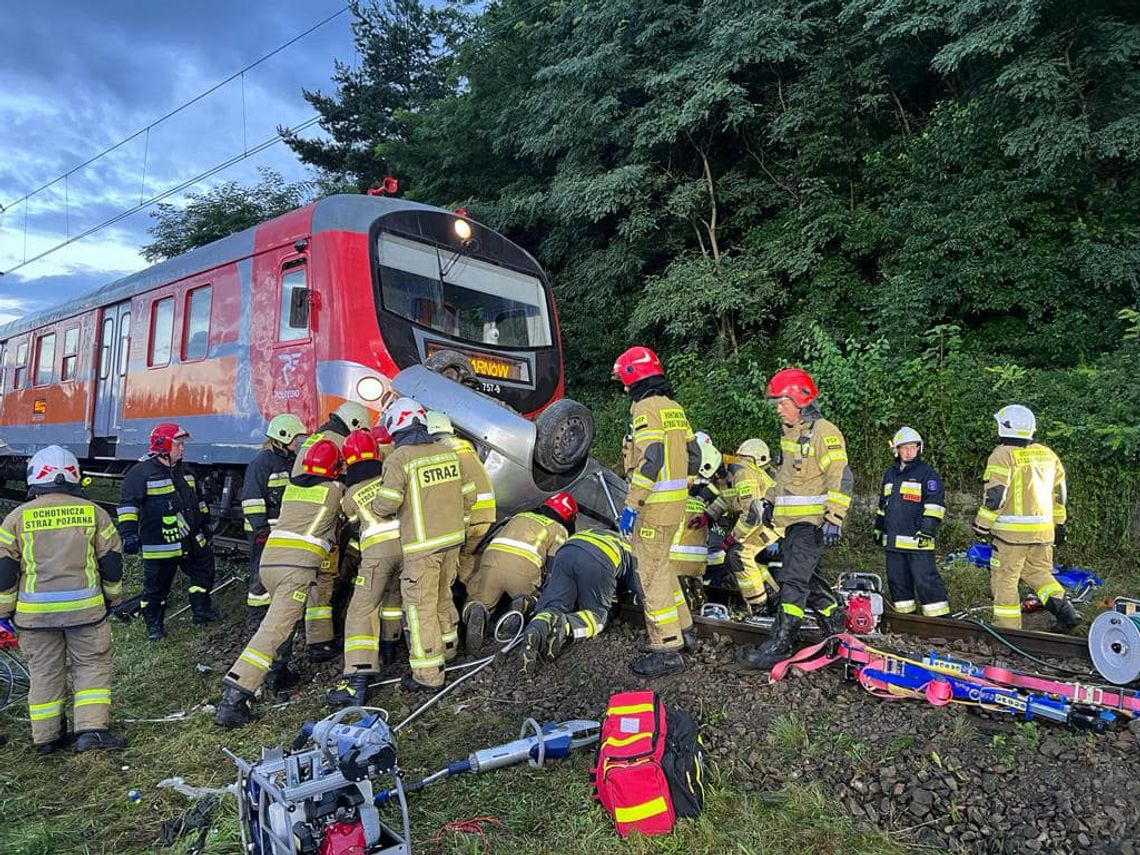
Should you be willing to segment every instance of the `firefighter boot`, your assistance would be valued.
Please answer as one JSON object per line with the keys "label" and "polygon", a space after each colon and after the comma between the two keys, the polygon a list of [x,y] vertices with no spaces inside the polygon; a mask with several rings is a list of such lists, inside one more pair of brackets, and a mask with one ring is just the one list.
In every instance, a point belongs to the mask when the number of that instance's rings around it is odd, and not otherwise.
{"label": "firefighter boot", "polygon": [[840,604],[836,604],[823,610],[814,610],[821,634],[827,637],[846,632],[846,609]]}
{"label": "firefighter boot", "polygon": [[768,671],[775,665],[787,658],[794,652],[796,642],[802,622],[802,618],[782,612],[778,615],[777,623],[773,628],[772,634],[766,642],[746,652],[743,661],[746,666],[760,670]]}
{"label": "firefighter boot", "polygon": [[332,706],[337,707],[360,706],[366,705],[370,681],[374,675],[369,673],[355,673],[346,677],[338,686],[326,693],[326,700]]}
{"label": "firefighter boot", "polygon": [[682,671],[685,663],[680,651],[673,650],[669,651],[653,651],[633,661],[630,666],[631,670],[637,675],[645,677],[656,677],[676,673]]}
{"label": "firefighter boot", "polygon": [[211,598],[208,592],[199,591],[189,594],[193,624],[206,624],[221,621],[221,616],[212,608]]}
{"label": "firefighter boot", "polygon": [[278,658],[273,663],[266,675],[263,685],[266,690],[271,692],[284,691],[296,687],[301,681],[300,675],[288,667],[288,660],[284,658]]}
{"label": "firefighter boot", "polygon": [[486,641],[486,630],[489,617],[486,607],[480,602],[473,600],[464,605],[463,618],[466,629],[465,644],[467,653],[473,655],[479,655]]}
{"label": "firefighter boot", "polygon": [[65,713],[61,713],[59,734],[55,739],[45,743],[36,744],[35,748],[38,754],[45,756],[52,754],[66,746],[70,738],[67,728],[67,721]]}
{"label": "firefighter boot", "polygon": [[546,641],[550,631],[550,624],[542,620],[535,620],[526,628],[520,648],[520,668],[524,676],[533,680],[537,674],[539,664],[539,660],[546,645]]}
{"label": "firefighter boot", "polygon": [[165,604],[160,601],[154,600],[141,603],[141,611],[146,625],[148,640],[153,642],[161,640],[166,636],[164,625]]}
{"label": "firefighter boot", "polygon": [[239,727],[248,724],[252,718],[252,714],[249,704],[253,694],[233,684],[225,683],[222,696],[217,708],[214,721],[217,725],[229,728]]}
{"label": "firefighter boot", "polygon": [[1046,609],[1057,619],[1052,631],[1058,633],[1067,634],[1080,623],[1081,616],[1071,602],[1063,595],[1053,595],[1045,603]]}
{"label": "firefighter boot", "polygon": [[397,659],[398,642],[389,640],[384,640],[380,642],[380,657],[381,665],[386,667],[394,665]]}
{"label": "firefighter boot", "polygon": [[684,630],[682,634],[683,640],[683,651],[689,653],[694,652],[699,648],[700,644],[696,628],[692,626],[690,629]]}
{"label": "firefighter boot", "polygon": [[123,738],[113,735],[108,730],[93,730],[77,734],[74,749],[76,753],[82,753],[91,750],[101,750],[120,749],[125,747],[126,743]]}
{"label": "firefighter boot", "polygon": [[520,595],[512,599],[509,610],[500,622],[501,637],[509,640],[515,638],[523,628],[527,615],[533,610],[535,603],[534,598]]}

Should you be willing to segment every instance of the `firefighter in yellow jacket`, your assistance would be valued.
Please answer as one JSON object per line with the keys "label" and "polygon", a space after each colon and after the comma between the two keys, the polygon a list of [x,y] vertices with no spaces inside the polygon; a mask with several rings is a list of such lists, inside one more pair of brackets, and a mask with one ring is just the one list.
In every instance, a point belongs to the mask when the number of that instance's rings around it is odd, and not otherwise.
{"label": "firefighter in yellow jacket", "polygon": [[344,636],[344,681],[325,696],[333,706],[363,705],[367,702],[368,686],[380,670],[381,625],[380,608],[391,581],[399,578],[402,556],[399,521],[391,517],[380,517],[373,513],[371,506],[383,485],[381,477],[383,454],[372,433],[357,429],[346,439],[343,449],[346,468],[346,492],[340,504],[349,524],[357,528],[357,539],[360,546],[360,565],[354,580],[351,599],[345,615]]}
{"label": "firefighter in yellow jacket", "polygon": [[338,479],[343,465],[340,449],[332,441],[318,441],[307,449],[302,460],[302,473],[292,477],[283,495],[278,522],[268,537],[259,568],[259,577],[271,598],[269,609],[256,632],[223,679],[223,694],[215,715],[215,723],[227,727],[238,727],[251,720],[250,700],[266,681],[275,681],[287,663],[296,626],[303,616],[307,599],[316,583],[319,568],[328,557],[337,530],[344,487]]}
{"label": "firefighter in yellow jacket", "polygon": [[109,515],[79,492],[80,471],[75,455],[58,446],[49,446],[33,455],[26,470],[30,500],[11,511],[0,526],[0,628],[12,633],[12,615],[30,671],[29,710],[33,740],[39,754],[49,754],[61,748],[67,736],[64,706],[69,671],[74,692],[75,751],[123,747],[124,741],[109,732],[112,666],[111,629],[106,619],[108,606],[118,605],[122,594],[122,562],[120,538]]}
{"label": "firefighter in yellow jacket", "polygon": [[715,482],[719,474],[724,474],[723,457],[707,433],[696,431],[694,436],[700,451],[701,458],[695,478],[691,480],[686,501],[685,514],[670,546],[670,558],[674,571],[683,581],[691,580],[690,592],[699,589],[699,596],[703,599],[702,580],[707,569],[709,556],[708,539],[708,525],[710,518],[707,512],[708,507],[720,494],[720,489]]}
{"label": "firefighter in yellow jacket", "polygon": [[683,408],[674,400],[659,359],[651,349],[640,346],[630,348],[618,357],[613,367],[614,378],[620,380],[631,399],[631,438],[625,463],[630,488],[618,523],[621,535],[630,540],[637,563],[637,575],[642,589],[650,651],[630,664],[633,671],[641,676],[658,676],[679,671],[685,666],[681,651],[696,644],[695,634],[685,635],[693,623],[676,574],[670,563],[670,549],[676,532],[685,519],[690,466],[695,473],[699,451]]}
{"label": "firefighter in yellow jacket", "polygon": [[401,591],[408,632],[410,674],[405,675],[401,685],[408,691],[435,691],[444,684],[445,645],[455,645],[458,636],[451,596],[451,581],[455,578],[460,548],[464,541],[463,479],[457,453],[428,435],[426,411],[411,398],[399,398],[385,411],[383,422],[396,447],[384,462],[381,486],[372,502],[371,512],[380,518],[398,516],[403,557]]}
{"label": "firefighter in yellow jacket", "polygon": [[1063,544],[1065,537],[1067,491],[1064,468],[1056,454],[1045,445],[1033,441],[1037,421],[1031,410],[1021,405],[1009,405],[995,414],[1001,444],[990,454],[984,474],[983,502],[977,513],[974,525],[975,535],[984,542],[992,541],[991,574],[994,622],[998,627],[1021,628],[1021,611],[1018,584],[1021,579],[1034,588],[1039,599],[1056,619],[1056,631],[1068,632],[1080,622],[1080,616],[1052,574],[1054,545]]}
{"label": "firefighter in yellow jacket", "polygon": [[782,424],[781,459],[774,485],[768,490],[762,521],[783,532],[781,547],[783,563],[780,581],[780,610],[768,641],[744,654],[747,665],[766,671],[793,652],[806,608],[812,608],[825,634],[842,632],[845,616],[820,571],[824,547],[837,545],[841,536],[842,526],[852,500],[853,480],[843,435],[834,424],[823,418],[817,403],[818,391],[812,378],[802,370],[791,368],[777,372],[769,382],[767,396],[773,401]]}

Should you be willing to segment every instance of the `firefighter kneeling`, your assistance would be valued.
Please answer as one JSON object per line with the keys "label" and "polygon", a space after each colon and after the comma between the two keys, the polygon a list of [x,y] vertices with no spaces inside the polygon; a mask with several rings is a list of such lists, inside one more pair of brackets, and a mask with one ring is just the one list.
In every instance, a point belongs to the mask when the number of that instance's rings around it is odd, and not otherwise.
{"label": "firefighter kneeling", "polygon": [[33,455],[27,469],[28,494],[33,498],[10,513],[0,526],[0,627],[10,632],[13,613],[30,671],[29,710],[34,744],[40,754],[50,754],[62,747],[67,735],[63,708],[69,667],[74,691],[75,751],[122,747],[125,741],[109,733],[112,663],[110,627],[106,619],[108,607],[121,601],[122,556],[120,540],[109,514],[79,493],[79,465],[74,455],[59,446],[50,446]]}
{"label": "firefighter kneeling", "polygon": [[268,538],[259,568],[259,576],[271,599],[269,609],[256,632],[224,679],[224,691],[215,716],[215,723],[229,728],[244,725],[251,720],[249,701],[268,678],[280,686],[279,674],[284,674],[296,625],[303,615],[310,590],[316,585],[318,569],[328,557],[337,528],[343,485],[337,480],[343,463],[339,448],[332,441],[322,440],[308,447],[302,460],[302,474],[294,476],[285,490],[278,524]]}

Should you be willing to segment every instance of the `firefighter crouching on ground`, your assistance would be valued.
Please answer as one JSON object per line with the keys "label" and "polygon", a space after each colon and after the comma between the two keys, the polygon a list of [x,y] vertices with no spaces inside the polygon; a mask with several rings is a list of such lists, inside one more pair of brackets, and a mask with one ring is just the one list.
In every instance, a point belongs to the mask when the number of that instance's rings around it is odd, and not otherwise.
{"label": "firefighter crouching on ground", "polygon": [[467,599],[463,612],[463,620],[466,630],[466,651],[478,655],[486,642],[490,617],[504,594],[512,598],[511,609],[502,625],[502,635],[510,639],[521,629],[522,623],[535,604],[543,579],[544,569],[574,529],[578,508],[576,500],[569,494],[561,491],[533,510],[517,514],[496,531],[484,551],[474,574],[467,582]]}
{"label": "firefighter crouching on ground", "polygon": [[[724,488],[708,508],[707,517],[695,519],[694,524],[699,525],[717,521],[728,511],[736,512],[738,516],[732,532],[724,538],[725,561],[736,582],[742,598],[750,611],[763,608],[771,595],[778,594],[779,588],[761,555],[779,540],[779,535],[771,526],[764,523],[766,495],[775,483],[763,468],[770,462],[770,451],[764,440],[753,438],[745,441],[737,449],[734,460],[725,467]],[[716,449],[708,439],[707,446]]]}
{"label": "firefighter crouching on ground", "polygon": [[247,599],[250,630],[256,630],[269,606],[270,596],[260,582],[257,572],[262,552],[271,529],[277,522],[283,494],[288,483],[298,447],[307,436],[307,430],[299,418],[289,413],[275,415],[268,424],[263,448],[247,467],[244,474],[241,496],[244,524],[250,547],[250,572]]}
{"label": "firefighter crouching on ground", "polygon": [[683,670],[682,649],[696,647],[696,636],[691,630],[692,619],[670,560],[670,550],[675,534],[685,518],[690,456],[695,474],[699,453],[684,410],[674,400],[658,356],[647,347],[635,346],[620,354],[613,367],[614,378],[620,380],[632,401],[630,430],[632,438],[624,464],[630,487],[619,522],[620,534],[631,541],[642,592],[650,652],[630,663],[633,671],[641,676],[659,676]]}
{"label": "firefighter crouching on ground", "polygon": [[887,578],[894,610],[901,613],[914,613],[920,604],[924,616],[942,616],[950,613],[946,587],[938,571],[935,559],[935,537],[946,511],[943,482],[938,473],[921,458],[923,439],[916,430],[904,426],[893,436],[892,447],[896,459],[883,476],[874,533],[876,541],[885,548]]}
{"label": "firefighter crouching on ground", "polygon": [[150,436],[149,454],[127,472],[122,483],[118,519],[124,553],[142,554],[144,569],[144,586],[140,609],[146,623],[149,641],[157,641],[165,637],[164,621],[166,602],[179,567],[189,578],[188,594],[194,623],[209,623],[219,619],[210,602],[215,576],[214,556],[209,546],[209,510],[198,493],[196,480],[183,463],[184,443],[191,435],[174,422],[156,425]]}
{"label": "firefighter crouching on ground", "polygon": [[428,431],[433,438],[455,451],[459,458],[463,480],[466,531],[464,544],[460,552],[457,579],[465,585],[474,571],[476,560],[476,549],[495,522],[497,513],[494,490],[489,476],[472,443],[455,435],[451,420],[446,414],[436,411],[427,411]]}
{"label": "firefighter crouching on ground", "polygon": [[285,491],[278,524],[271,532],[262,555],[258,574],[271,597],[269,609],[257,630],[223,680],[223,694],[215,716],[215,723],[228,727],[242,726],[251,720],[250,700],[264,683],[283,688],[294,631],[303,614],[310,590],[315,585],[318,568],[328,556],[337,527],[344,486],[337,480],[343,465],[340,450],[332,441],[323,440],[309,446],[301,461],[302,473],[293,477]]}
{"label": "firefighter crouching on ground", "polygon": [[357,429],[351,433],[344,443],[345,477],[345,494],[341,501],[341,507],[349,525],[357,529],[356,537],[360,546],[360,565],[353,582],[351,598],[345,615],[344,634],[344,680],[326,694],[328,702],[336,706],[365,705],[369,684],[380,672],[380,608],[393,580],[399,579],[402,556],[399,522],[396,518],[379,516],[372,511],[372,502],[382,488],[382,452],[372,433]]}
{"label": "firefighter crouching on ground", "polygon": [[780,609],[768,640],[745,653],[744,663],[764,671],[793,653],[806,608],[812,608],[826,635],[844,631],[844,615],[820,570],[824,547],[836,546],[841,536],[842,525],[852,499],[853,481],[843,435],[835,425],[823,418],[817,403],[818,393],[813,379],[803,370],[788,368],[772,376],[766,394],[774,402],[782,424],[781,459],[774,485],[768,492],[763,522],[784,531],[781,546],[783,564],[780,579]]}
{"label": "firefighter crouching on ground", "polygon": [[529,677],[535,677],[540,659],[553,662],[567,642],[590,639],[604,630],[619,581],[627,577],[631,582],[636,563],[630,545],[614,532],[588,530],[571,535],[553,558],[548,577],[541,592],[534,617],[525,630],[520,650],[522,671]]}
{"label": "firefighter crouching on ground", "polygon": [[1080,622],[1080,616],[1052,574],[1054,545],[1064,544],[1065,537],[1067,490],[1064,468],[1056,454],[1044,445],[1033,441],[1037,421],[1031,410],[1021,405],[1009,405],[995,414],[1001,444],[990,454],[984,474],[983,502],[976,515],[974,530],[979,541],[992,542],[991,573],[994,624],[1004,628],[1020,628],[1022,623],[1018,584],[1021,579],[1034,588],[1039,599],[1056,619],[1055,631],[1068,632]]}
{"label": "firefighter crouching on ground", "polygon": [[118,605],[122,595],[122,561],[120,540],[109,514],[79,493],[80,472],[76,456],[58,446],[49,446],[33,455],[26,470],[30,500],[11,511],[0,526],[0,628],[12,632],[12,615],[31,676],[28,699],[33,741],[38,752],[47,755],[61,748],[67,736],[64,706],[68,671],[74,692],[75,751],[122,747],[125,741],[109,733],[112,670],[111,629],[106,619],[108,606]]}
{"label": "firefighter crouching on ground", "polygon": [[415,400],[404,397],[394,401],[384,413],[384,424],[396,447],[384,461],[381,485],[370,511],[378,517],[398,517],[403,558],[401,592],[408,633],[410,673],[405,675],[401,684],[408,691],[435,691],[444,684],[445,644],[455,645],[458,636],[450,584],[455,577],[460,546],[464,543],[464,513],[463,482],[457,453],[428,435],[426,412]]}

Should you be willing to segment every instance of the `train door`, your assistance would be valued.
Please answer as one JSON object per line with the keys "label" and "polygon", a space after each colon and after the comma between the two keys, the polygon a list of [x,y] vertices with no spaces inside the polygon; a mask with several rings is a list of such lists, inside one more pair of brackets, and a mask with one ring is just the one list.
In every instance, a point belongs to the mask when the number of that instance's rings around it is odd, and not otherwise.
{"label": "train door", "polygon": [[99,334],[93,436],[95,442],[113,443],[106,453],[111,453],[122,423],[122,405],[124,386],[128,363],[131,315],[131,305],[130,300],[104,308]]}
{"label": "train door", "polygon": [[312,287],[309,278],[310,273],[305,257],[296,256],[282,260],[279,265],[277,315],[273,346],[272,395],[275,412],[292,412],[307,424],[315,425],[316,413],[315,361],[311,328]]}

